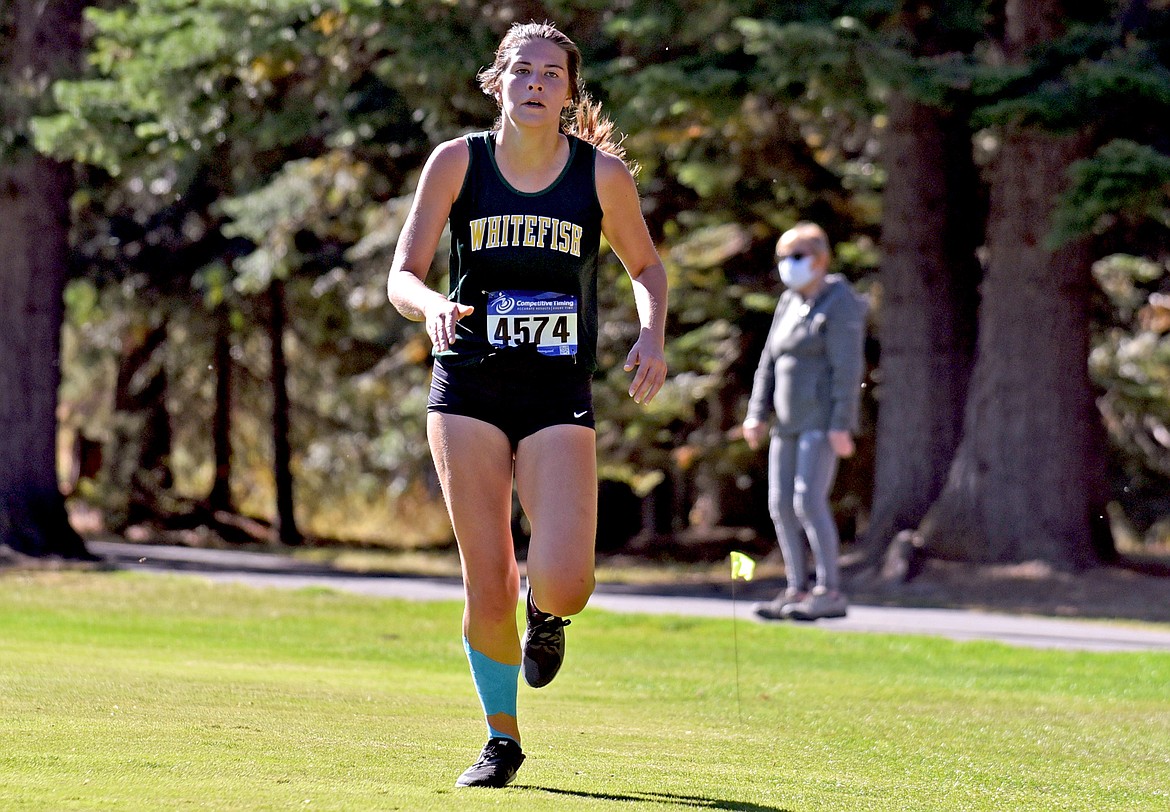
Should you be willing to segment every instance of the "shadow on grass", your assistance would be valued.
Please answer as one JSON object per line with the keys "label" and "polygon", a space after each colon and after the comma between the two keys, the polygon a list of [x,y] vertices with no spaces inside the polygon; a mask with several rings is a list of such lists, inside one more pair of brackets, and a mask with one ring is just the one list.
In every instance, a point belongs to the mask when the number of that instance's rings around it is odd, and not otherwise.
{"label": "shadow on grass", "polygon": [[699,809],[726,810],[733,812],[791,812],[781,808],[740,801],[735,801],[697,796],[680,795],[658,792],[634,792],[629,794],[579,791],[529,785],[515,784],[513,789],[523,789],[552,794],[611,801],[642,802],[652,801]]}

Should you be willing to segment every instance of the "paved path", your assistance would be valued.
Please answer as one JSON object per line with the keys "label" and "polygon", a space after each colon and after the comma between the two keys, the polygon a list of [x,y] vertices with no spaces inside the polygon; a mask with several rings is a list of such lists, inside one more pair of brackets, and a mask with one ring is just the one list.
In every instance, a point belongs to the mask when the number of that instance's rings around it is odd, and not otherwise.
{"label": "paved path", "polygon": [[[1149,624],[1140,625],[999,614],[962,610],[851,605],[846,618],[816,621],[815,627],[831,631],[934,635],[959,640],[991,640],[1030,647],[1093,651],[1170,651],[1170,626]],[[419,600],[462,600],[462,587],[458,578],[352,574],[274,554],[93,541],[86,546],[118,568],[150,572],[183,572],[215,581],[284,588],[326,587],[370,596]],[[749,622],[759,622],[751,612],[749,600],[732,601],[727,597],[699,597],[680,594],[678,588],[650,592],[645,588],[600,584],[590,602],[590,607],[625,613],[645,613],[737,618]]]}

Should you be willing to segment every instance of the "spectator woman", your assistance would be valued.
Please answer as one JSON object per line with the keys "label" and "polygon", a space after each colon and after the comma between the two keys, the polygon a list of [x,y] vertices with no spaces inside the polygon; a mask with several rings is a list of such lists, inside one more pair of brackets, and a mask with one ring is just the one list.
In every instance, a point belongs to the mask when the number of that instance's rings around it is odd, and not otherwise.
{"label": "spectator woman", "polygon": [[[756,605],[755,613],[764,618],[808,620],[845,616],[848,603],[840,585],[838,532],[829,504],[829,494],[836,474],[838,459],[853,455],[864,363],[863,353],[865,304],[843,277],[829,273],[831,254],[828,238],[821,226],[803,221],[784,233],[776,245],[777,272],[786,288],[776,307],[770,331],[755,374],[743,434],[752,450],[759,448],[770,434],[768,504],[785,564],[787,588],[773,600]],[[805,553],[806,536],[815,561],[815,583],[810,585]]]}

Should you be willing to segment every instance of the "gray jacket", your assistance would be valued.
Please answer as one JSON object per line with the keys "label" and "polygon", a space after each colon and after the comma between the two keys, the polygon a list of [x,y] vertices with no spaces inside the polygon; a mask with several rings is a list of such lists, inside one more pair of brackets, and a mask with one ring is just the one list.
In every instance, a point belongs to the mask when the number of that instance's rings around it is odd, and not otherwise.
{"label": "gray jacket", "polygon": [[754,377],[747,418],[767,422],[770,410],[774,410],[776,421],[772,431],[779,434],[793,435],[812,430],[846,430],[856,434],[858,430],[860,388],[864,372],[864,339],[866,303],[839,274],[826,277],[826,285],[810,303],[791,290],[785,290],[777,304],[771,328]]}

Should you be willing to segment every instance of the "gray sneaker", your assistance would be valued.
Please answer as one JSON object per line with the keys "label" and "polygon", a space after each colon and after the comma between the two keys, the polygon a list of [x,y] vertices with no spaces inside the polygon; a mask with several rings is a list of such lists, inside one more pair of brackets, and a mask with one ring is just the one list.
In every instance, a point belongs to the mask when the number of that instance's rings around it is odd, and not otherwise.
{"label": "gray sneaker", "polygon": [[787,618],[786,610],[792,605],[807,598],[807,591],[790,587],[786,589],[771,601],[756,603],[753,607],[753,612],[761,618],[769,620],[778,620]]}
{"label": "gray sneaker", "polygon": [[825,618],[833,618],[844,617],[847,613],[848,603],[845,597],[840,591],[827,589],[817,585],[805,599],[791,604],[786,609],[785,617],[795,620],[810,621]]}

